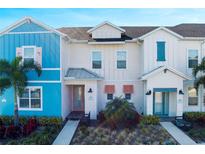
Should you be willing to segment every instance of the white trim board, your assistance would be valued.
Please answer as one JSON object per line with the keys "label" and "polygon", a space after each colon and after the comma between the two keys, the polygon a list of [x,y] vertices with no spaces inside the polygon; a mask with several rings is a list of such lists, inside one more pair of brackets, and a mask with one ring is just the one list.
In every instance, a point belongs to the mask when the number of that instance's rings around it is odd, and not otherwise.
{"label": "white trim board", "polygon": [[31,83],[61,83],[61,81],[59,80],[49,80],[51,81],[47,80],[30,80],[26,82]]}

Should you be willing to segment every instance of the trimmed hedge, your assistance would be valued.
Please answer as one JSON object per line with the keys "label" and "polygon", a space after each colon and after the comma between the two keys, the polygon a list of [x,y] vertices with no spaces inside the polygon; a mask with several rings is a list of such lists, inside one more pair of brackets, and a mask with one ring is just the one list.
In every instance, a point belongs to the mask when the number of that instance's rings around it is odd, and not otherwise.
{"label": "trimmed hedge", "polygon": [[142,116],[140,122],[140,124],[151,125],[158,125],[160,121],[160,118],[156,116],[150,115],[146,116]]}
{"label": "trimmed hedge", "polygon": [[198,122],[203,121],[204,118],[205,120],[205,112],[184,112],[183,114],[183,118],[188,121],[193,122]]}
{"label": "trimmed hedge", "polygon": [[[56,117],[35,117],[37,120],[38,124],[42,126],[55,125],[61,125],[63,121],[62,118]],[[12,125],[14,122],[14,120],[13,116],[0,116],[0,122],[1,120],[3,124],[9,126],[7,125]],[[22,116],[18,118],[20,119],[19,120],[20,124],[25,125],[28,121],[30,119],[34,117],[26,116],[28,117]]]}

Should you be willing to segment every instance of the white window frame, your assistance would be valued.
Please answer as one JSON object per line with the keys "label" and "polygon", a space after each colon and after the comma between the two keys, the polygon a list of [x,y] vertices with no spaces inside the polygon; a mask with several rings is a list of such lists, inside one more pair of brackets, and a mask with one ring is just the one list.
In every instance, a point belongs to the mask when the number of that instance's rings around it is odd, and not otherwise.
{"label": "white window frame", "polygon": [[33,48],[34,50],[34,63],[36,60],[36,46],[22,46],[22,60],[24,63],[24,58],[25,58],[24,54],[24,50],[27,48]]}
{"label": "white window frame", "polygon": [[192,70],[194,68],[189,68],[189,50],[197,50],[198,56],[198,64],[200,63],[199,59],[200,61],[200,57],[199,52],[200,54],[199,49],[189,48],[187,50],[187,57],[186,62],[187,60],[186,65],[187,63],[187,69]]}
{"label": "white window frame", "polygon": [[[20,105],[20,98],[18,95],[17,101],[18,105],[18,109],[21,111],[43,111],[43,90],[42,86],[28,86],[24,89],[29,89],[29,99],[28,97],[29,101],[29,108],[21,108]],[[31,108],[31,102],[30,89],[34,89],[32,88],[36,89],[40,89],[41,95],[40,101],[41,107],[42,108]]]}
{"label": "white window frame", "polygon": [[[115,54],[115,66],[117,70],[124,70],[128,69],[128,52],[125,50],[117,50]],[[117,53],[120,52],[125,52],[126,54],[126,68],[118,68],[117,65],[118,58],[117,57]]]}
{"label": "white window frame", "polygon": [[[98,50],[92,50],[91,53],[91,60],[89,61],[91,61],[90,65],[92,70],[99,70],[103,69],[103,67],[104,61],[103,63],[104,59],[102,51]],[[93,68],[93,52],[100,52],[101,54],[101,68]]]}
{"label": "white window frame", "polygon": [[197,95],[197,105],[190,105],[189,102],[189,88],[195,88],[192,86],[188,86],[187,89],[187,105],[190,107],[197,107],[199,104],[199,92]]}

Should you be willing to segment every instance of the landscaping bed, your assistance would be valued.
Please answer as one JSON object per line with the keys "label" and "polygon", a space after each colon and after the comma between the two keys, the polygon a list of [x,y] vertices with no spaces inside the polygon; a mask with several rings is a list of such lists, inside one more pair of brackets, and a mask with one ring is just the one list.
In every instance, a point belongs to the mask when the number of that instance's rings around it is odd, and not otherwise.
{"label": "landscaping bed", "polygon": [[205,113],[203,112],[185,112],[183,115],[183,119],[192,124],[192,127],[190,129],[186,130],[179,128],[183,131],[197,143],[205,143]]}
{"label": "landscaping bed", "polygon": [[103,125],[91,126],[82,126],[84,125],[79,126],[72,140],[71,144],[78,145],[137,145],[141,144],[150,145],[174,145],[178,144],[160,124],[152,125],[148,125],[140,124],[132,128],[125,128],[121,129],[119,128],[114,130],[108,127],[102,126]]}
{"label": "landscaping bed", "polygon": [[[0,144],[9,144],[18,145],[16,144],[23,145],[48,145],[52,144],[55,139],[62,128],[62,119],[60,118],[52,117],[54,118],[40,117],[36,118],[30,117],[20,117],[20,125],[18,129],[13,126],[13,117],[7,117],[0,117],[1,121],[1,128],[5,128],[4,129],[0,129],[0,133],[1,135],[0,140]],[[14,127],[16,129],[10,129]],[[13,130],[9,132],[9,129]]]}

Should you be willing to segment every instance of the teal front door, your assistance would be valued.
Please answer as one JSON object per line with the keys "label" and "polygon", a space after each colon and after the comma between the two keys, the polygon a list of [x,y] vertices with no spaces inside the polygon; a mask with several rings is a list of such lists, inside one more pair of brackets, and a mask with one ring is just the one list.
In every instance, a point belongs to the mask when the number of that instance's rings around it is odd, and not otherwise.
{"label": "teal front door", "polygon": [[153,107],[153,111],[154,115],[163,116],[168,116],[169,110],[169,93],[167,92],[154,92],[153,99],[154,100]]}

